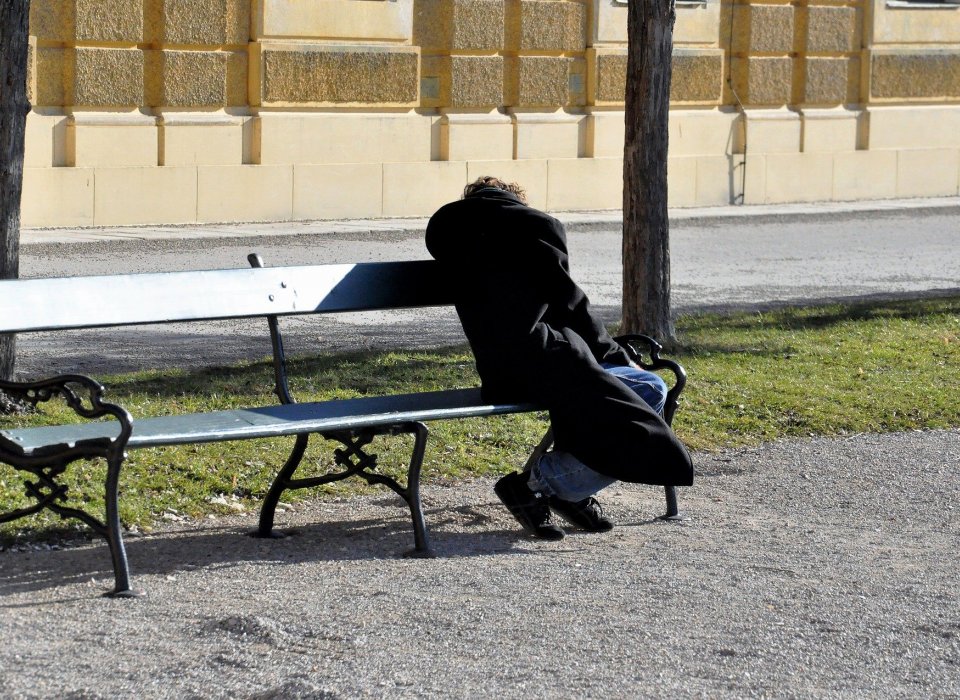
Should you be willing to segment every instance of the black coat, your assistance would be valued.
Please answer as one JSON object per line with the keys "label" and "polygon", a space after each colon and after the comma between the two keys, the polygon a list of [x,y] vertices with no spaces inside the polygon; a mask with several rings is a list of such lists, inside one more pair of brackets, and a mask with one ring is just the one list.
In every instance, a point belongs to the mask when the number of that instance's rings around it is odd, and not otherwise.
{"label": "black coat", "polygon": [[495,402],[532,401],[548,407],[554,432],[556,449],[568,452],[596,471],[624,481],[658,484],[689,485],[694,475],[689,454],[660,416],[616,378],[605,372],[599,363],[628,364],[629,358],[591,313],[587,297],[571,278],[564,229],[558,220],[521,203],[513,194],[488,187],[467,198],[445,205],[431,217],[426,233],[427,248],[444,269],[448,284],[452,285],[457,312],[474,353],[485,399]]}

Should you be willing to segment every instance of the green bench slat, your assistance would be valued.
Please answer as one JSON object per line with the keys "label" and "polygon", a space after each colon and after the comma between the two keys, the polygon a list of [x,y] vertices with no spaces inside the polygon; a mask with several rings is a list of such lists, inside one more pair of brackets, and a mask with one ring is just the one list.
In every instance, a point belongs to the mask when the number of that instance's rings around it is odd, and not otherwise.
{"label": "green bench slat", "polygon": [[[220,411],[196,414],[135,419],[128,449],[270,437],[303,433],[336,431],[386,425],[410,421],[424,421],[505,414],[536,410],[536,406],[528,404],[491,404],[481,400],[480,389],[464,389],[272,406]],[[11,448],[23,455],[62,451],[65,446],[81,445],[85,442],[115,438],[120,431],[117,422],[103,422],[7,430],[0,431],[0,438]]]}

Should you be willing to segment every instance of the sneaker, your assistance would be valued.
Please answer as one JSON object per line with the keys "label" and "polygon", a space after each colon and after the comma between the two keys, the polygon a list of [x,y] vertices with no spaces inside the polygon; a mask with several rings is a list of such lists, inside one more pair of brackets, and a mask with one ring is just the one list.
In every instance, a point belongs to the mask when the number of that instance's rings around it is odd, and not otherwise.
{"label": "sneaker", "polygon": [[562,529],[551,522],[551,512],[545,496],[530,489],[527,474],[514,472],[500,479],[494,486],[495,493],[511,513],[526,531],[541,539],[552,540],[562,539],[565,533]]}
{"label": "sneaker", "polygon": [[578,502],[565,501],[551,495],[548,500],[549,506],[559,515],[568,522],[589,532],[605,532],[611,530],[614,526],[612,522],[604,516],[601,506],[595,498],[590,497]]}

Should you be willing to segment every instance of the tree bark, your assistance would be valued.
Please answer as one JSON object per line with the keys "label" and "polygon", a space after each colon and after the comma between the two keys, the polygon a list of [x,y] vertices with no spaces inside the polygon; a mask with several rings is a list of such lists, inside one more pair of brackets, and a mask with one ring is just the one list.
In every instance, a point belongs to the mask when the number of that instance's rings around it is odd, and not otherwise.
{"label": "tree bark", "polygon": [[621,333],[647,333],[666,342],[674,341],[674,329],[670,314],[669,230],[667,200],[668,122],[675,8],[673,0],[630,0],[628,7],[628,57],[625,114],[623,261],[623,305]]}
{"label": "tree bark", "polygon": [[[28,51],[28,30],[29,0],[1,0],[0,5],[0,279],[18,278],[19,266],[19,236],[26,116],[30,109],[26,91]],[[12,379],[15,359],[15,335],[0,335],[0,379]]]}

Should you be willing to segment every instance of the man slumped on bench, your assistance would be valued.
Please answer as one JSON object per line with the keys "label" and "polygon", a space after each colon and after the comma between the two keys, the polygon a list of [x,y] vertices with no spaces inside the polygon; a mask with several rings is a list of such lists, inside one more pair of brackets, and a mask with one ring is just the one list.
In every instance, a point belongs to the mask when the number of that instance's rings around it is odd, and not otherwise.
{"label": "man slumped on bench", "polygon": [[527,531],[543,539],[562,539],[564,531],[551,522],[551,509],[573,525],[595,533],[613,528],[593,495],[616,480],[661,485],[690,485],[694,475],[689,454],[660,415],[668,388],[660,377],[637,366],[591,313],[586,296],[570,276],[565,233],[561,222],[527,205],[524,191],[519,185],[484,176],[466,187],[463,198],[439,209],[428,222],[426,244],[453,289],[456,308],[476,360],[484,400],[496,403],[535,402],[548,408],[554,436],[554,449],[545,453],[530,472],[512,473],[499,480],[494,488],[499,498]]}

